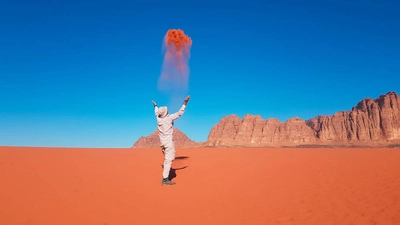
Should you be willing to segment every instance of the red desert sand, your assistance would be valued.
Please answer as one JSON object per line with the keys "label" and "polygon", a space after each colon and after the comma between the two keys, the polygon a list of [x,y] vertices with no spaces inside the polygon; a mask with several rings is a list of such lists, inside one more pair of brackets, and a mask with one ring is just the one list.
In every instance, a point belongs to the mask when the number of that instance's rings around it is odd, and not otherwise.
{"label": "red desert sand", "polygon": [[0,147],[0,225],[86,225],[179,224],[192,225],[201,224],[216,225],[227,224],[231,225],[240,224],[264,225],[269,224],[357,224],[362,225],[375,224],[400,225],[400,149],[349,149],[327,148],[318,149],[294,148],[263,148],[177,149],[177,158],[173,164],[176,186],[161,186],[162,161],[163,157],[160,149],[84,149]]}

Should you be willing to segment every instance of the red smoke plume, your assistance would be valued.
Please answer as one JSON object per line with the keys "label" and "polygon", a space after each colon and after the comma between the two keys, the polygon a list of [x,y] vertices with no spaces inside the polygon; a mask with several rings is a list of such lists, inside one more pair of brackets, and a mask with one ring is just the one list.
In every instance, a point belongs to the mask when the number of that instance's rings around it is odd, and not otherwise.
{"label": "red smoke plume", "polygon": [[159,78],[158,85],[159,89],[164,90],[175,92],[186,91],[188,85],[189,75],[189,68],[188,64],[190,56],[190,49],[192,44],[192,40],[189,36],[185,34],[183,30],[169,29],[164,38],[164,42],[163,44],[165,53],[164,58],[161,74]]}

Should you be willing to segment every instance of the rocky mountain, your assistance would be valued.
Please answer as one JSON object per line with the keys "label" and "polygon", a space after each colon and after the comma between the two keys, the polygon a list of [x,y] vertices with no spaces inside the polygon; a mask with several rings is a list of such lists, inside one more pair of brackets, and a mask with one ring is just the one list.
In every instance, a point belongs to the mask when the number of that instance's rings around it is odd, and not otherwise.
{"label": "rocky mountain", "polygon": [[[156,131],[148,136],[142,137],[140,138],[134,143],[133,148],[158,148],[160,147],[160,143],[158,131],[157,129]],[[184,133],[179,130],[175,128],[174,129],[174,134],[173,132],[175,146],[180,148],[185,147],[200,147],[204,145],[204,143],[198,143],[193,141],[187,137]]]}
{"label": "rocky mountain", "polygon": [[212,128],[206,142],[206,146],[221,147],[232,147],[236,146],[251,147],[259,147],[272,146],[276,147],[289,146],[315,145],[366,146],[386,146],[393,143],[400,144],[400,99],[397,93],[390,92],[373,100],[369,98],[364,99],[349,111],[344,111],[336,113],[332,116],[318,116],[312,119],[305,121],[296,117],[283,122],[273,118],[264,120],[259,116],[247,115],[242,119],[235,115],[226,116],[217,124]]}
{"label": "rocky mountain", "polygon": [[255,116],[246,114],[242,120],[236,115],[231,115],[226,117],[225,117],[216,125],[212,128],[210,133],[206,142],[206,146],[247,147],[279,146],[288,145],[316,144],[316,132],[308,126],[305,121],[298,118],[293,118],[283,123],[274,118],[263,120],[259,115]]}
{"label": "rocky mountain", "polygon": [[393,92],[389,92],[388,94],[381,96],[374,100],[367,98],[359,102],[357,106],[353,107],[351,111],[335,113],[333,116],[319,116],[305,122],[316,132],[316,137],[322,141],[385,141],[400,140],[400,99],[397,93]]}
{"label": "rocky mountain", "polygon": [[[230,115],[222,118],[211,130],[205,143],[197,143],[191,140],[183,133],[177,129],[174,129],[175,146],[179,148],[186,147],[279,147],[290,146],[294,147],[311,146],[332,146],[348,147],[367,146],[373,147],[380,146],[400,146],[400,98],[398,94],[394,92],[390,92],[375,99],[367,98],[362,100],[355,106],[351,110],[338,112],[333,115],[325,116],[320,116],[307,120],[303,120],[297,117],[289,119],[284,123],[274,118],[264,120],[258,115],[246,115],[241,119],[235,115]],[[156,130],[154,133],[148,136],[139,138],[134,144],[134,148],[159,148],[159,138]]]}

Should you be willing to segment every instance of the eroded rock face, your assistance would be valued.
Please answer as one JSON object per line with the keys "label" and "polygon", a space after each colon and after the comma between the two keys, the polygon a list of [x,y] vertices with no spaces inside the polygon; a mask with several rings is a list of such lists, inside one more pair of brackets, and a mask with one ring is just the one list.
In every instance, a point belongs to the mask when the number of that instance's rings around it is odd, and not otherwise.
{"label": "eroded rock face", "polygon": [[[135,143],[134,142],[133,148],[160,148],[160,141],[158,131],[157,129],[156,131],[148,136],[139,138]],[[175,147],[181,148],[194,147],[200,147],[204,144],[202,143],[198,143],[193,141],[187,137],[184,133],[179,130],[175,128],[174,129],[174,139]]]}
{"label": "eroded rock face", "polygon": [[213,129],[212,128],[208,137],[207,142],[215,143],[216,146],[223,146],[232,145],[233,143],[233,137],[235,137],[239,126],[241,122],[240,118],[238,116],[234,115],[230,115],[230,116],[223,117],[220,122],[215,125]]}
{"label": "eroded rock face", "polygon": [[274,119],[263,120],[259,115],[255,116],[246,114],[242,120],[238,117],[234,115],[222,118],[221,122],[214,126],[211,130],[206,143],[207,146],[244,146],[253,147],[272,146],[297,145],[311,143],[315,143],[316,140],[314,131],[302,120],[298,118],[294,118],[290,119],[284,123]]}
{"label": "eroded rock face", "polygon": [[349,111],[336,113],[332,116],[319,116],[307,121],[307,124],[315,130],[317,135],[317,138],[322,141],[342,141],[346,142],[359,141],[385,141],[400,140],[400,99],[396,92],[390,92],[387,94],[381,96],[374,100],[368,98],[361,101]]}
{"label": "eroded rock face", "polygon": [[381,96],[374,100],[367,98],[361,101],[349,111],[338,112],[331,116],[318,116],[312,119],[305,121],[298,118],[291,118],[284,123],[272,118],[272,119],[263,120],[260,116],[246,115],[241,119],[235,115],[226,116],[217,124],[212,128],[210,133],[206,142],[206,146],[223,146],[230,147],[237,146],[252,147],[275,146],[287,146],[310,145],[318,144],[327,145],[331,144],[338,145],[355,145],[360,144],[372,146],[388,144],[394,142],[400,142],[400,99],[397,93],[390,92]]}

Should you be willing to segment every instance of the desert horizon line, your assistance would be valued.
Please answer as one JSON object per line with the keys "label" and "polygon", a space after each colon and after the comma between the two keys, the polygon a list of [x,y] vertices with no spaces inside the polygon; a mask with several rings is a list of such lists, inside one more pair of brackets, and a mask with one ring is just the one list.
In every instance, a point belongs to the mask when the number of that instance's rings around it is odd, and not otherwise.
{"label": "desert horizon line", "polygon": [[[235,116],[241,120],[247,117],[258,117],[264,121],[277,121],[281,123],[287,123],[287,122],[295,119],[299,119],[304,121],[308,121],[317,118],[327,116],[333,116],[338,113],[345,112],[349,112],[356,107],[362,102],[368,100],[376,101],[381,98],[388,95],[393,94],[396,96],[398,96],[397,92],[393,91],[390,91],[385,94],[382,94],[375,98],[374,99],[370,97],[366,97],[358,101],[357,105],[352,107],[352,109],[338,111],[332,114],[324,115],[320,114],[311,118],[306,120],[296,116],[289,118],[284,122],[283,122],[278,119],[274,117],[270,117],[264,120],[260,114],[254,114],[248,113],[241,117],[235,114],[229,114],[221,117],[220,121],[227,117]],[[134,146],[120,147],[92,147],[70,146],[46,146],[24,145],[3,145],[2,146],[0,142],[0,147],[12,147],[19,148],[17,147],[24,148],[26,147],[31,148],[64,148],[85,149],[130,149]],[[188,137],[192,141],[196,143],[202,144],[207,143],[209,136],[212,131],[213,127],[217,125],[218,123],[212,126],[209,130],[207,139],[204,141],[194,141]],[[148,135],[144,135],[140,136],[136,141],[136,143],[139,139],[147,137],[155,132]],[[266,148],[276,148],[273,146],[264,146]],[[202,146],[196,148],[201,148],[208,147],[210,146]],[[239,144],[238,148],[246,147],[248,146],[240,146]],[[220,148],[224,146],[215,147],[215,148]],[[182,132],[180,129],[176,128],[178,130]],[[284,146],[287,147],[293,147],[291,146]],[[322,144],[318,146],[323,146]],[[253,146],[257,148],[257,146]],[[254,147],[249,147],[252,148]]]}

